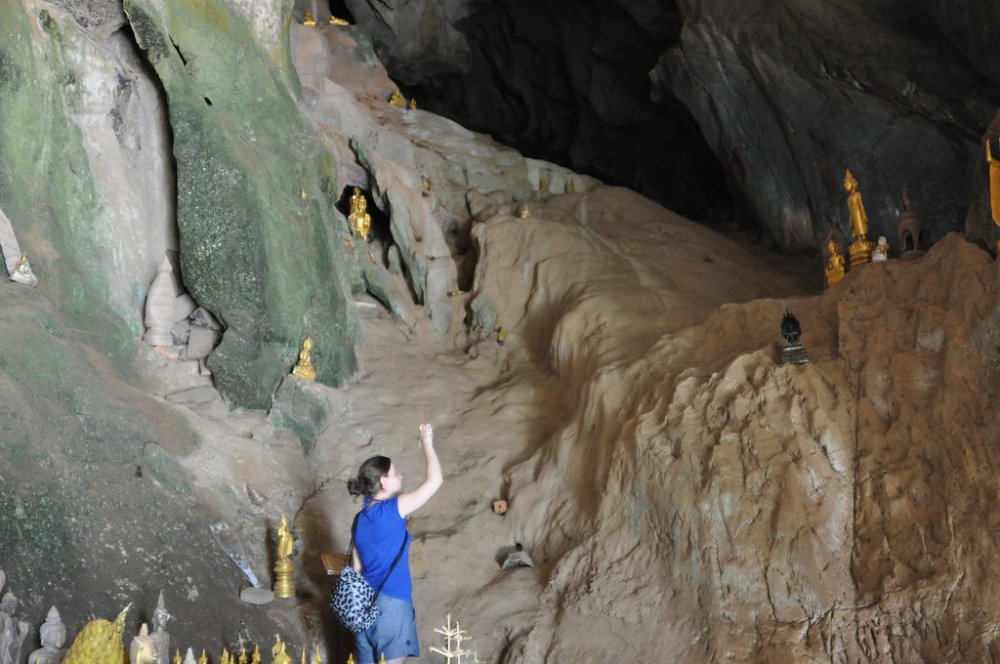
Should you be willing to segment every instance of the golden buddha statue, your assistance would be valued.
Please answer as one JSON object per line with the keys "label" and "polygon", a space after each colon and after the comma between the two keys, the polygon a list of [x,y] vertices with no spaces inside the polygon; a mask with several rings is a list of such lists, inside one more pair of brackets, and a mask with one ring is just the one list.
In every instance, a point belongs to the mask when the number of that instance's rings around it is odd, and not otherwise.
{"label": "golden buddha statue", "polygon": [[310,26],[315,26],[316,22],[311,10],[306,10],[303,22],[303,25]]}
{"label": "golden buddha statue", "polygon": [[286,558],[292,555],[293,548],[293,539],[288,527],[287,517],[283,514],[281,518],[278,533],[278,558]]}
{"label": "golden buddha statue", "polygon": [[292,580],[294,572],[294,564],[290,559],[293,549],[293,539],[288,527],[287,518],[283,513],[277,535],[277,560],[274,566],[275,577],[274,592],[276,597],[283,599],[293,598],[295,594],[295,588]]}
{"label": "golden buddha statue", "polygon": [[248,664],[248,659],[245,648],[241,646],[240,657],[239,655],[238,664]]}
{"label": "golden buddha statue", "polygon": [[318,648],[314,646],[314,653],[313,664],[323,664],[322,657]]}
{"label": "golden buddha statue", "polygon": [[389,100],[390,105],[399,108],[405,108],[405,99],[398,89],[394,91]]}
{"label": "golden buddha statue", "polygon": [[839,252],[838,246],[833,239],[829,239],[826,246],[828,255],[825,271],[825,278],[827,287],[833,286],[844,278],[845,274],[845,262],[844,258]]}
{"label": "golden buddha statue", "polygon": [[416,110],[417,108],[417,103],[414,97],[409,102],[408,108],[411,110]]}
{"label": "golden buddha statue", "polygon": [[286,651],[286,644],[281,640],[280,635],[276,635],[276,642],[272,649],[272,664],[292,664],[291,658]]}
{"label": "golden buddha statue", "polygon": [[872,248],[872,243],[867,239],[868,225],[868,219],[864,207],[860,191],[858,189],[858,183],[849,169],[846,169],[843,185],[848,194],[848,204],[852,233],[855,240],[850,247],[851,267],[869,262]]}
{"label": "golden buddha statue", "polygon": [[292,370],[292,374],[304,380],[315,381],[316,375],[316,371],[311,360],[311,351],[313,346],[313,342],[310,336],[305,339],[302,346],[302,349],[299,354],[299,361]]}
{"label": "golden buddha statue", "polygon": [[348,21],[344,19],[339,18],[335,16],[331,15],[329,22],[329,24],[333,25],[344,26],[350,25]]}
{"label": "golden buddha statue", "polygon": [[175,655],[173,660],[173,664],[182,664],[182,660],[181,655],[179,649],[175,650]]}
{"label": "golden buddha statue", "polygon": [[208,659],[206,651],[203,649],[198,661],[198,664],[208,664]]}
{"label": "golden buddha statue", "polygon": [[[992,157],[990,139],[988,137],[985,142],[986,148],[986,160],[989,166],[990,199],[991,203],[991,216],[994,224],[1000,227],[1000,161]],[[998,254],[1000,254],[1000,240],[997,240],[997,247]]]}
{"label": "golden buddha statue", "polygon": [[259,648],[259,645],[255,645],[255,648],[251,658],[251,664],[261,664],[261,656]]}
{"label": "golden buddha statue", "polygon": [[355,187],[350,201],[351,209],[348,219],[352,230],[352,234],[360,235],[367,243],[371,225],[371,218],[369,213],[367,213],[367,201],[365,196],[361,193],[360,188]]}

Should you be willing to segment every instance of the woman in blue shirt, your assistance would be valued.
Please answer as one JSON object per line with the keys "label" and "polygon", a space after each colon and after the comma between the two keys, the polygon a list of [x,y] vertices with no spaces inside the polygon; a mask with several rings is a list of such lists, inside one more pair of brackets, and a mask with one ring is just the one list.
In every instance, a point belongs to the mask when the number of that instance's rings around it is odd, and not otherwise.
{"label": "woman in blue shirt", "polygon": [[[430,499],[443,483],[440,465],[433,447],[433,432],[431,424],[420,424],[420,442],[425,456],[426,478],[415,490],[403,494],[403,478],[389,458],[384,456],[371,457],[362,464],[357,476],[348,480],[348,489],[352,496],[364,496],[364,504],[358,516],[354,537],[353,565],[375,589],[385,581],[377,600],[382,615],[369,630],[355,634],[355,648],[359,664],[375,664],[384,654],[387,664],[401,664],[407,657],[420,655],[412,598],[412,586],[408,561],[409,535],[406,529],[406,518]],[[398,562],[392,566],[398,554]]]}

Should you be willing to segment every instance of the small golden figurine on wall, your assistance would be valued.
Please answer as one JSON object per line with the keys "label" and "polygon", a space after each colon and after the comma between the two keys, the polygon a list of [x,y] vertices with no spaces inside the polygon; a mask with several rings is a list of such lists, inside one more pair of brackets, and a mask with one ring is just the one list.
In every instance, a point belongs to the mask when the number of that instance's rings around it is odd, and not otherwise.
{"label": "small golden figurine on wall", "polygon": [[[1000,160],[995,159],[992,155],[991,148],[991,141],[988,137],[985,142],[986,154],[986,160],[989,166],[989,180],[991,211],[991,216],[994,224],[1000,227]],[[1000,240],[997,240],[997,250],[999,256],[1000,254]]]}
{"label": "small golden figurine on wall", "polygon": [[407,105],[405,99],[398,89],[394,91],[389,100],[390,105],[399,108],[403,108]]}
{"label": "small golden figurine on wall", "polygon": [[369,213],[367,213],[367,202],[359,187],[354,187],[350,202],[350,211],[348,219],[353,235],[360,235],[366,243],[370,232],[371,222],[371,218]]}
{"label": "small golden figurine on wall", "polygon": [[836,243],[833,239],[829,239],[826,246],[828,255],[825,270],[826,287],[832,286],[841,281],[845,275],[845,262],[844,257],[840,254],[839,249]]}
{"label": "small golden figurine on wall", "polygon": [[849,248],[852,268],[858,265],[869,262],[873,244],[867,239],[868,227],[868,219],[864,207],[860,191],[858,189],[858,183],[849,169],[846,169],[843,185],[848,194],[847,200],[850,218],[852,234],[855,240]]}
{"label": "small golden figurine on wall", "polygon": [[316,377],[316,371],[311,359],[311,351],[313,347],[313,341],[310,336],[304,340],[299,356],[298,362],[292,370],[292,374],[305,380],[311,381],[315,381]]}
{"label": "small golden figurine on wall", "polygon": [[306,10],[303,22],[303,25],[308,26],[315,26],[316,22],[311,10]]}

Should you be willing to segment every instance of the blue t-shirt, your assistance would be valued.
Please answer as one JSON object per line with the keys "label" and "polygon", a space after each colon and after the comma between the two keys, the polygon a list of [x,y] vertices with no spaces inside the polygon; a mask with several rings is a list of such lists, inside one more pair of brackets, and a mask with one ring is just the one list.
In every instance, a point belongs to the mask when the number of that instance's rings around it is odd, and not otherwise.
{"label": "blue t-shirt", "polygon": [[412,585],[409,567],[409,549],[410,543],[406,529],[406,520],[400,515],[398,505],[398,496],[385,501],[376,501],[366,498],[364,507],[359,514],[355,536],[355,544],[363,567],[362,574],[374,589],[378,588],[406,539],[405,549],[382,588],[381,593],[400,599],[412,602]]}

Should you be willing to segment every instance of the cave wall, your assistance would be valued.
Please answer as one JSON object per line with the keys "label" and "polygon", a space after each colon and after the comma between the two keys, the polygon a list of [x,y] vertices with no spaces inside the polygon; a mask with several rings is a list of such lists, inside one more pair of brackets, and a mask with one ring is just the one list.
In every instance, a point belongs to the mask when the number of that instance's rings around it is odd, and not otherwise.
{"label": "cave wall", "polygon": [[358,23],[371,32],[390,74],[421,97],[427,107],[551,159],[633,188],[692,218],[724,218],[759,225],[782,246],[789,248],[817,247],[832,227],[850,233],[842,184],[844,169],[850,166],[860,183],[871,221],[870,235],[895,239],[903,185],[933,240],[961,227],[975,185],[981,137],[1000,101],[986,26],[995,25],[997,9],[985,2],[967,3],[959,12],[932,0],[917,3],[852,1],[787,3],[680,0],[671,3],[595,2],[574,5],[573,12],[547,2],[479,3],[456,0],[446,3],[349,1]]}
{"label": "cave wall", "polygon": [[[167,94],[177,168],[177,217],[182,275],[187,289],[226,326],[222,341],[208,360],[218,390],[235,405],[266,410],[279,380],[291,370],[304,337],[312,336],[318,381],[340,385],[357,368],[354,347],[359,334],[348,281],[348,263],[331,234],[331,214],[339,192],[333,160],[317,146],[305,130],[296,102],[298,87],[287,46],[289,3],[273,2],[268,12],[255,3],[129,0],[124,5],[137,37],[162,81]],[[267,29],[259,41],[251,27],[262,19]]]}
{"label": "cave wall", "polygon": [[0,138],[0,208],[7,214],[40,282],[39,290],[56,302],[75,328],[87,331],[92,342],[118,355],[129,355],[131,338],[141,334],[144,297],[165,250],[177,247],[173,215],[172,167],[163,106],[154,82],[146,73],[134,46],[115,15],[100,23],[98,10],[82,28],[67,11],[54,4],[25,2],[0,6],[0,122],[5,129]]}

